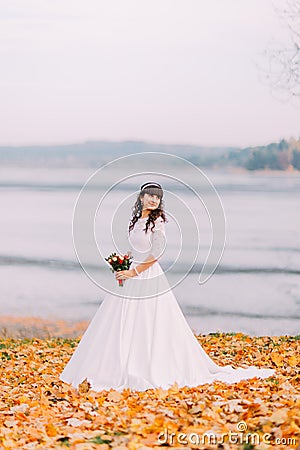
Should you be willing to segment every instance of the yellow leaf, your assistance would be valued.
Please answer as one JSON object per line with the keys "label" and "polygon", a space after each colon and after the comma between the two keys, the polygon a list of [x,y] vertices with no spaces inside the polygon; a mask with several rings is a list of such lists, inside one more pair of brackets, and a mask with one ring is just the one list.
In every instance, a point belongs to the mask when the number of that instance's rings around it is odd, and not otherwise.
{"label": "yellow leaf", "polygon": [[285,428],[285,433],[291,434],[298,433],[300,432],[300,429],[295,422],[296,421],[292,421],[289,425],[288,428]]}
{"label": "yellow leaf", "polygon": [[23,395],[20,397],[19,398],[20,403],[26,403],[31,400],[27,397],[28,396]]}
{"label": "yellow leaf", "polygon": [[294,355],[288,358],[288,364],[291,366],[297,366],[298,362],[298,358]]}
{"label": "yellow leaf", "polygon": [[269,420],[273,422],[277,425],[284,423],[287,419],[288,415],[287,417],[288,410],[289,409],[285,408],[274,412],[269,418]]}
{"label": "yellow leaf", "polygon": [[83,381],[79,384],[78,389],[80,393],[85,393],[89,391],[91,386],[91,385],[87,380],[87,378],[85,378],[84,381]]}
{"label": "yellow leaf", "polygon": [[57,435],[57,431],[54,425],[50,423],[49,423],[45,425],[46,432],[49,437],[53,437]]}
{"label": "yellow leaf", "polygon": [[271,358],[273,362],[274,362],[276,366],[281,367],[279,366],[283,366],[283,359],[282,355],[281,355],[278,353],[273,352],[272,354],[271,352]]}
{"label": "yellow leaf", "polygon": [[176,393],[179,391],[178,383],[176,382],[174,382],[170,388],[169,387],[168,392],[169,394]]}
{"label": "yellow leaf", "polygon": [[119,402],[121,400],[122,396],[118,391],[112,391],[108,394],[107,399],[107,400],[115,402]]}

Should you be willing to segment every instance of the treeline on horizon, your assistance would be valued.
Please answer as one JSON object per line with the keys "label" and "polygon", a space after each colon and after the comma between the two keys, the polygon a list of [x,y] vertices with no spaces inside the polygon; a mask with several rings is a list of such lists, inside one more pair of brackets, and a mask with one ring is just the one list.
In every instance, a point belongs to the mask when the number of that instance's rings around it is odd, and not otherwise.
{"label": "treeline on horizon", "polygon": [[272,143],[266,146],[262,146],[253,148],[246,148],[239,152],[230,151],[227,156],[227,160],[234,162],[235,165],[243,167],[248,170],[260,170],[264,169],[277,170],[300,170],[300,138],[298,141],[292,138],[288,141],[283,139],[278,143]]}
{"label": "treeline on horizon", "polygon": [[92,141],[75,144],[51,145],[11,146],[0,147],[0,165],[26,167],[30,166],[63,167],[99,167],[99,164],[107,163],[115,158],[141,152],[160,152],[172,154],[185,159],[200,167],[214,168],[231,167],[239,167],[250,171],[257,170],[278,170],[287,171],[300,170],[300,139],[291,138],[287,140],[282,138],[279,142],[263,146],[241,148],[229,147],[209,147],[179,144],[160,144],[137,141],[109,142],[111,141]]}
{"label": "treeline on horizon", "polygon": [[272,170],[280,170],[284,171],[289,170],[300,170],[300,138],[298,141],[292,138],[288,141],[283,139],[278,143],[272,143],[266,146],[250,147],[242,149],[234,149],[226,152],[218,158],[209,158],[206,160],[199,155],[190,155],[189,160],[195,164],[218,168],[217,167],[231,166],[240,167],[250,171],[255,170],[263,170],[267,169]]}

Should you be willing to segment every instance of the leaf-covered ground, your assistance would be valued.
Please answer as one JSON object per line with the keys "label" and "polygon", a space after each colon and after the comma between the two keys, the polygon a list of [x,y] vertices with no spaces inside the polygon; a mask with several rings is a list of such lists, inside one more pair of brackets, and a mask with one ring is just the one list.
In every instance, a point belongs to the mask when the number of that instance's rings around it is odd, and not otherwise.
{"label": "leaf-covered ground", "polygon": [[[199,342],[214,361],[220,365],[231,364],[235,367],[251,365],[276,369],[276,375],[267,379],[254,378],[229,385],[222,382],[178,389],[176,383],[169,390],[153,389],[143,392],[135,392],[128,389],[118,392],[114,390],[97,392],[90,389],[88,383],[83,382],[78,390],[59,380],[59,376],[78,344],[81,336],[76,338],[22,339],[4,338],[0,340],[1,372],[1,399],[0,412],[1,420],[0,449],[58,449],[65,448],[76,449],[129,450],[166,447],[187,449],[191,448],[206,449],[295,449],[300,443],[300,433],[299,352],[300,336],[262,337],[250,337],[241,333],[233,334],[215,333],[197,336]],[[205,433],[212,433],[210,443]]]}

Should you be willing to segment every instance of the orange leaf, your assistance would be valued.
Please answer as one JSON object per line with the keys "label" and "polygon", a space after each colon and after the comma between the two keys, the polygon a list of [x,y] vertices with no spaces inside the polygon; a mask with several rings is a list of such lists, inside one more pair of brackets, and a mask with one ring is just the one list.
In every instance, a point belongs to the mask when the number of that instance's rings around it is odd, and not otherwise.
{"label": "orange leaf", "polygon": [[57,435],[57,431],[54,425],[50,423],[49,423],[45,425],[46,432],[49,437],[53,437]]}

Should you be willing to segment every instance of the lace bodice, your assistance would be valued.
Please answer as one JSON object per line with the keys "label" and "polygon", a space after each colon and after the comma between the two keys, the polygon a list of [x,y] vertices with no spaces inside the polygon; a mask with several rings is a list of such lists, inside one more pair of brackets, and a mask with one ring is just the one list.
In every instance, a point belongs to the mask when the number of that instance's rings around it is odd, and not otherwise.
{"label": "lace bodice", "polygon": [[154,259],[158,260],[162,257],[166,246],[166,242],[165,225],[163,219],[159,216],[155,221],[155,226],[152,232],[151,229],[151,225],[146,234],[144,230],[147,219],[147,218],[140,218],[136,223],[133,230],[129,233],[128,238],[130,246],[130,250],[133,256],[135,261],[141,262],[145,260],[149,255],[152,255]]}

